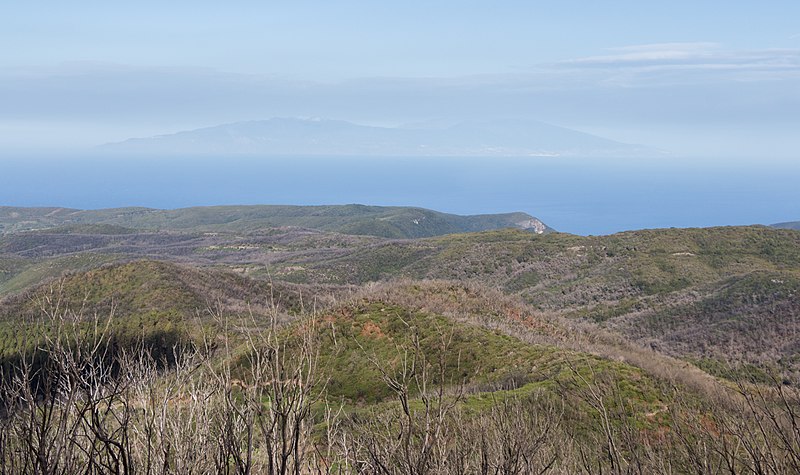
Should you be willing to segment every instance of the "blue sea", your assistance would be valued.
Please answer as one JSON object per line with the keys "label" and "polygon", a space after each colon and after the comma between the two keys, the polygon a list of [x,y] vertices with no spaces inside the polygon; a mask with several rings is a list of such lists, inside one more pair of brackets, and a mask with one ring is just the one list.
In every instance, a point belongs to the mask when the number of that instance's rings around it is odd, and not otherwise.
{"label": "blue sea", "polygon": [[339,204],[410,205],[461,214],[525,211],[560,231],[586,235],[608,234],[625,230],[648,228],[762,224],[800,219],[800,164],[787,162],[767,164],[743,160],[732,162],[683,158],[635,159],[585,159],[554,157],[510,158],[487,158],[207,157],[154,158],[128,157],[14,157],[0,158],[0,206],[57,206],[87,209],[128,206],[164,208],[227,204]]}

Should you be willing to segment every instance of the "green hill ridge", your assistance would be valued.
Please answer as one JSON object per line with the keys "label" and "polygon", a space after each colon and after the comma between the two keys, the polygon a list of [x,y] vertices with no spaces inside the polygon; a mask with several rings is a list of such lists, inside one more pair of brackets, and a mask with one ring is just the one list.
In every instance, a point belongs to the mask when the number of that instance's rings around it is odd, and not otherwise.
{"label": "green hill ridge", "polygon": [[64,208],[22,208],[0,207],[0,234],[30,230],[38,230],[66,226],[73,232],[80,231],[84,225],[106,225],[105,233],[126,232],[122,227],[140,230],[173,230],[203,232],[245,232],[274,227],[293,226],[350,234],[371,235],[392,238],[415,238],[462,232],[469,232],[510,227],[526,229],[541,233],[551,230],[543,223],[525,212],[463,216],[438,212],[421,208],[368,206],[352,204],[332,206],[283,206],[271,205],[198,207],[167,210],[144,208],[117,208],[98,210],[80,210]]}

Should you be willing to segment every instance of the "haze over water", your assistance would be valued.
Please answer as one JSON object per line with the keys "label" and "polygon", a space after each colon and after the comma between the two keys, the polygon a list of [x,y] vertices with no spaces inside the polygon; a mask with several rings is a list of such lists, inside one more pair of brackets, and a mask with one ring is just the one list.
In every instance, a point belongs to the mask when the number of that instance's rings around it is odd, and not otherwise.
{"label": "haze over water", "polygon": [[[526,211],[561,231],[593,235],[642,228],[770,223],[800,220],[800,12],[800,1],[746,2],[707,1],[526,2],[369,2],[362,0],[323,2],[65,2],[9,2],[0,18],[0,40],[9,46],[0,57],[0,205],[93,208],[126,206],[173,207],[224,204],[325,204],[352,203],[418,206],[462,214]],[[161,151],[180,152],[178,147],[155,148],[150,157],[97,154],[99,145],[278,118],[342,121],[372,127],[442,130],[457,124],[490,121],[541,122],[573,132],[555,149],[536,138],[522,127],[495,127],[491,136],[511,139],[486,143],[508,154],[526,155],[515,150],[574,150],[580,133],[667,152],[657,159],[607,159],[622,156],[617,150],[600,158],[343,158],[335,154],[404,155],[403,147],[381,152],[366,148],[387,131],[353,141],[354,148],[297,148],[287,141],[313,145],[317,135],[267,133],[212,135],[248,143],[278,137],[276,152],[244,149],[262,157],[234,158],[237,147],[190,147],[191,155],[220,150],[219,157],[166,158]],[[289,152],[332,156],[302,159],[265,157]],[[444,147],[428,154],[470,155],[464,149]],[[563,156],[589,156],[590,147]],[[405,144],[428,144],[428,137]]]}
{"label": "haze over water", "polygon": [[546,158],[349,158],[335,157],[133,158],[40,158],[5,158],[0,176],[0,204],[11,206],[55,206],[88,209],[129,206],[164,208],[228,204],[336,204],[355,203],[381,205],[416,206],[460,214],[471,214],[522,211],[532,214],[559,231],[581,234],[607,234],[631,229],[775,223],[800,219],[800,165],[787,162],[766,167],[753,160],[722,164],[718,161],[667,158],[662,160]]}

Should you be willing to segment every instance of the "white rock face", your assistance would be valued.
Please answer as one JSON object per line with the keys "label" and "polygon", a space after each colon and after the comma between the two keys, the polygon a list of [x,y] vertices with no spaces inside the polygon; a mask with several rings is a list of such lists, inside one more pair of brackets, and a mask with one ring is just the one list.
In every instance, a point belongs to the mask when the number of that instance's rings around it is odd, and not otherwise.
{"label": "white rock face", "polygon": [[514,223],[518,226],[523,229],[529,230],[533,230],[535,233],[540,234],[544,233],[547,227],[544,223],[536,219],[530,219]]}

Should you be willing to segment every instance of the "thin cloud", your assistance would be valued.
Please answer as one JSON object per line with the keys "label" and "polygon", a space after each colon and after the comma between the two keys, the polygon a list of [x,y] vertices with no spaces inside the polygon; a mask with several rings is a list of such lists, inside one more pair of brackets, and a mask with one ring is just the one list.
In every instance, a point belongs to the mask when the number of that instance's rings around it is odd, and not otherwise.
{"label": "thin cloud", "polygon": [[562,61],[558,64],[597,65],[636,63],[646,61],[684,60],[709,56],[720,46],[715,43],[700,42],[696,43],[662,43],[656,44],[634,45],[609,49],[614,54],[585,57]]}
{"label": "thin cloud", "polygon": [[720,43],[710,42],[671,42],[669,43],[661,43],[634,45],[623,46],[623,47],[608,48],[609,51],[652,51],[673,50],[696,51],[704,51],[716,49],[721,47]]}
{"label": "thin cloud", "polygon": [[637,45],[613,49],[614,54],[573,59],[555,63],[554,68],[597,80],[602,84],[626,87],[641,85],[702,83],[716,81],[742,81],[796,79],[800,73],[800,49],[725,50],[715,43],[666,43],[664,44]]}

